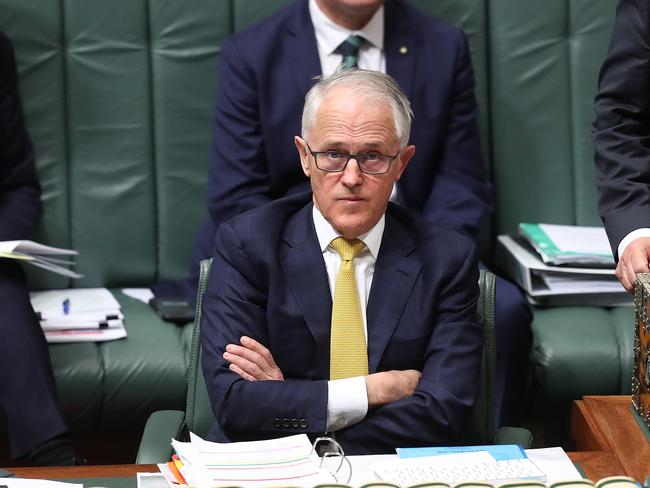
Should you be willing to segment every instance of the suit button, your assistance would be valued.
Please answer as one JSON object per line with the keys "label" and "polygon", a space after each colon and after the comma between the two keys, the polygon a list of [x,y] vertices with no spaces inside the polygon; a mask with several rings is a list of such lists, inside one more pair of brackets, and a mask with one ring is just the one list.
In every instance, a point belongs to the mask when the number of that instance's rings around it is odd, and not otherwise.
{"label": "suit button", "polygon": [[292,419],[291,424],[292,428],[294,428],[294,429],[299,427],[300,423],[298,420],[299,419]]}
{"label": "suit button", "polygon": [[305,429],[308,427],[308,423],[305,419],[301,419],[300,422],[300,428]]}
{"label": "suit button", "polygon": [[282,422],[279,418],[275,418],[273,421],[273,426],[277,428],[280,428],[282,426]]}
{"label": "suit button", "polygon": [[285,419],[287,418],[283,419],[282,426],[284,428],[290,428],[291,424],[291,423],[290,419]]}

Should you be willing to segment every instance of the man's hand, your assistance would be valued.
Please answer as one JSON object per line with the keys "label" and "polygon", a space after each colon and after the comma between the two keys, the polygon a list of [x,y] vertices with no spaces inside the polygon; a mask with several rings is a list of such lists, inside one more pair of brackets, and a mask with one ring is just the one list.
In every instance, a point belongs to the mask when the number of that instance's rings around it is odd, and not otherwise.
{"label": "man's hand", "polygon": [[275,380],[283,381],[284,377],[282,372],[276,364],[269,350],[261,344],[250,337],[242,336],[240,340],[240,345],[232,344],[228,344],[224,353],[223,358],[230,363],[229,369],[248,381]]}
{"label": "man's hand", "polygon": [[393,370],[371,374],[365,377],[368,399],[368,408],[378,407],[410,396],[414,393],[421,376],[421,372],[414,370]]}
{"label": "man's hand", "polygon": [[636,277],[636,273],[646,272],[650,272],[649,262],[650,260],[650,237],[642,237],[632,241],[625,249],[623,255],[619,257],[619,261],[616,270],[616,276],[621,283],[628,292],[634,293]]}

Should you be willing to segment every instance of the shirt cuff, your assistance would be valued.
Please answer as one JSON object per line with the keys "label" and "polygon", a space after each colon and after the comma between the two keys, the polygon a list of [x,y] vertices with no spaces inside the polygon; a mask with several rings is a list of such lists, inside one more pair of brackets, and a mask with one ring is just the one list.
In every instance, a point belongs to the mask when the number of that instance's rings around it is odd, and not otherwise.
{"label": "shirt cuff", "polygon": [[618,259],[620,259],[628,245],[635,240],[642,237],[650,237],[650,228],[640,228],[631,232],[624,237],[619,244],[617,249],[618,253]]}
{"label": "shirt cuff", "polygon": [[327,431],[332,432],[336,431],[359,422],[366,416],[368,409],[368,400],[365,379],[364,375],[350,378],[328,381],[327,424]]}

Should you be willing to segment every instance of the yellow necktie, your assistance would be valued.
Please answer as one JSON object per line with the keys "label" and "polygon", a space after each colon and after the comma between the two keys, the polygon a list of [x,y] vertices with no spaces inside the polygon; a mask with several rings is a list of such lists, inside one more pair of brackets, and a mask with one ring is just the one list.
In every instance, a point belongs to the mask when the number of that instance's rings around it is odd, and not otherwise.
{"label": "yellow necktie", "polygon": [[330,340],[330,380],[367,375],[368,373],[368,360],[364,326],[358,292],[355,278],[354,259],[365,247],[364,243],[358,239],[348,240],[342,237],[338,237],[332,241],[331,246],[338,252],[341,259],[341,264],[337,274],[333,301]]}

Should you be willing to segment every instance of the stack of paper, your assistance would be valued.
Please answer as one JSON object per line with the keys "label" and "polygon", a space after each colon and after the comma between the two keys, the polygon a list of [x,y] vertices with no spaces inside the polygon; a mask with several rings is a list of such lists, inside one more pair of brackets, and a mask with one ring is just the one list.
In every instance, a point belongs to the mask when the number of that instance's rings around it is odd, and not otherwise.
{"label": "stack of paper", "polygon": [[15,241],[0,241],[0,258],[7,258],[19,260],[27,263],[70,278],[79,278],[84,276],[69,269],[75,263],[70,259],[55,258],[52,256],[73,256],[78,254],[78,251],[47,246],[26,240],[17,240]]}
{"label": "stack of paper", "polygon": [[33,307],[39,319],[47,341],[51,343],[68,342],[92,342],[105,341],[123,338],[127,335],[123,322],[123,316],[120,305],[110,291],[104,288],[53,290],[30,293],[30,299]]}
{"label": "stack of paper", "polygon": [[204,487],[234,486],[257,487],[298,486],[310,487],[323,483],[331,483],[335,481],[332,475],[325,469],[320,468],[320,458],[312,450],[312,446],[307,436],[303,434],[263,441],[224,443],[216,443],[205,441],[191,432],[189,442],[171,441],[176,454],[172,462],[158,466],[171,485],[187,485],[199,488]]}
{"label": "stack of paper", "polygon": [[581,267],[553,266],[544,263],[538,254],[519,241],[509,236],[498,236],[497,261],[507,275],[523,288],[532,304],[553,306],[562,305],[587,305],[606,306],[633,305],[631,295],[627,294],[614,275],[614,269],[598,267],[593,268]]}
{"label": "stack of paper", "polygon": [[551,265],[565,265],[599,267],[614,267],[615,263],[604,228],[600,227],[521,223],[519,227],[519,234],[537,251],[544,263]]}

